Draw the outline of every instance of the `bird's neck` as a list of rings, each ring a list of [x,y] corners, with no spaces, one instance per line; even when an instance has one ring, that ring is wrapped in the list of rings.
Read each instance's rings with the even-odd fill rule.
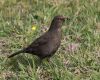
[[[53,20],[49,29],[49,31],[58,31],[61,27],[62,26],[61,22],[54,20]]]

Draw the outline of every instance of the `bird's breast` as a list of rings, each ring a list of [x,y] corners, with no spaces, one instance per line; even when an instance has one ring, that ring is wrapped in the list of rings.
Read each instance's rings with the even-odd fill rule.
[[[52,51],[53,50],[56,49],[60,46],[61,40],[61,33],[54,33],[56,34],[52,34],[49,40],[50,40],[49,43],[48,47],[50,47]]]
[[[47,43],[41,46],[40,47],[41,54],[46,55],[44,56],[49,56],[54,54],[56,52],[60,45],[61,41],[61,33],[53,32],[55,33],[48,33],[48,39]]]

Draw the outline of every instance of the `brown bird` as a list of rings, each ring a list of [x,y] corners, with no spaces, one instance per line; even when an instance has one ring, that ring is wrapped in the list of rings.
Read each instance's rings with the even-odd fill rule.
[[[55,16],[51,23],[51,25],[48,31],[34,41],[26,48],[23,49],[17,52],[16,52],[8,57],[9,58],[10,58],[20,53],[27,53],[32,54],[38,56],[41,60],[45,58],[49,58],[54,55],[55,51],[56,52],[60,45],[61,41],[61,31],[62,23],[63,23],[65,19],[69,19],[60,15],[57,16]]]

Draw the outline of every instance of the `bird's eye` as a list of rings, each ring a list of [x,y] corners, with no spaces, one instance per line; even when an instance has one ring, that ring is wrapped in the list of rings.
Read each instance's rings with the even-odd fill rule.
[[[61,20],[61,18],[58,18],[58,20]]]
[[[63,18],[58,18],[58,20],[63,20]]]

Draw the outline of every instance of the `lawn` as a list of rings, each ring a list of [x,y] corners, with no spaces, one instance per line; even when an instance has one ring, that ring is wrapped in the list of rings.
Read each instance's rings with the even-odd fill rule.
[[[100,80],[100,0],[0,0],[0,80]],[[53,57],[51,57],[51,62],[48,62],[44,59],[42,64],[39,64],[38,58],[36,56],[28,54],[20,54],[10,59],[7,58],[7,56],[27,46],[34,40],[42,34],[47,31],[54,16],[58,15],[62,15],[66,16],[70,18],[70,20],[64,22],[63,26],[62,27],[62,41],[61,45],[59,49]],[[34,26],[37,29],[33,29]]]

